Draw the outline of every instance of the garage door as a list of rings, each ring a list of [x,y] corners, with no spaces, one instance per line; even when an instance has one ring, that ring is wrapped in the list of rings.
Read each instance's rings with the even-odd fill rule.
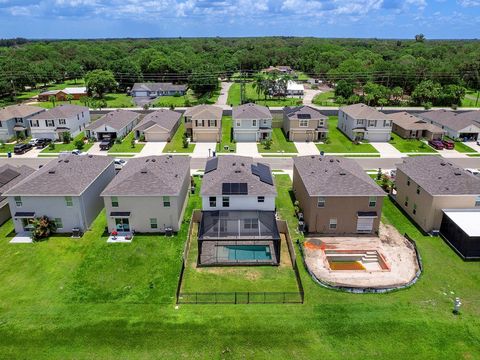
[[[160,133],[156,132],[156,133],[151,132],[147,132],[149,133],[145,133],[145,140],[151,142],[160,142],[167,141],[168,139],[168,133]]]
[[[144,91],[136,91],[135,94],[136,97],[146,97],[148,96],[148,92]]]
[[[215,133],[201,133],[197,132],[195,135],[195,141],[198,142],[216,142],[217,140],[217,134]]]
[[[379,133],[367,132],[369,133],[365,134],[365,139],[367,139],[372,142],[388,142],[390,139],[390,134],[386,133]]]
[[[237,133],[239,132],[235,133],[235,137],[236,141],[251,142],[255,142],[256,140],[256,133]]]
[[[370,217],[359,217],[357,221],[357,233],[371,233],[373,229],[374,219],[376,218]]]

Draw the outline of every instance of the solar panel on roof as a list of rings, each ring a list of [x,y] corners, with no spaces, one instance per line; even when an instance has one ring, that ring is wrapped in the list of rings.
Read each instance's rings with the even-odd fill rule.
[[[11,181],[20,175],[18,172],[11,169],[7,169],[1,173],[0,174],[0,186],[3,186]]]
[[[270,168],[263,164],[259,163],[256,165],[252,165],[252,173],[257,176],[259,177],[260,181],[266,183],[270,185],[273,185],[273,179],[271,173]]]
[[[309,114],[299,114],[297,115],[298,119],[311,119],[311,115]]]
[[[222,186],[222,195],[248,195],[248,187],[246,183],[223,183]]]
[[[218,165],[218,158],[216,157],[213,158],[207,161],[204,174],[205,173],[206,174],[217,169]]]

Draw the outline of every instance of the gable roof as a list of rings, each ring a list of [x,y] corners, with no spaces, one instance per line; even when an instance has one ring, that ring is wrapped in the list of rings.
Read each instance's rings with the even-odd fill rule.
[[[379,111],[374,108],[361,103],[356,103],[358,104],[354,104],[342,107],[339,110],[352,117],[356,119],[377,120],[385,120],[387,117],[387,115]]]
[[[443,133],[444,131],[442,128],[436,125],[432,124],[426,120],[416,116],[408,113],[404,111],[399,112],[388,114],[388,118],[392,120],[395,124],[407,130],[427,130],[433,133]]]
[[[416,183],[427,192],[432,195],[480,195],[480,178],[466,171],[462,168],[456,166],[441,157],[435,156],[420,156],[416,157],[405,158],[402,164],[398,164],[397,168]]]
[[[156,125],[162,128],[168,132],[172,131],[178,123],[182,115],[178,112],[166,109],[162,109],[153,112],[146,115],[142,120],[134,129],[136,131],[146,131],[153,126]]]
[[[50,119],[69,118],[74,116],[83,112],[89,112],[89,107],[68,104],[64,104],[66,105],[61,105],[49,110],[42,112],[31,117],[31,119],[36,120],[46,119]]]
[[[6,121],[13,118],[24,118],[45,110],[44,108],[33,106],[19,104],[17,105],[12,105],[0,108],[0,121]]]
[[[51,160],[44,166],[7,191],[4,195],[9,196],[78,196],[82,194],[98,176],[104,172],[107,168],[113,164],[113,159],[107,156],[101,156],[87,155],[83,156],[71,155],[64,158]]]
[[[458,113],[451,111],[442,109],[440,110],[434,110],[417,114],[422,118],[435,122],[449,128],[457,131],[465,128],[472,125],[477,126],[480,130],[480,111],[477,110],[468,112]]]
[[[186,91],[186,85],[175,85],[171,83],[135,83],[131,90],[132,92],[137,91]]]
[[[194,120],[217,120],[221,121],[223,113],[223,109],[219,107],[211,105],[200,105],[187,109],[184,115],[186,117],[190,117]]]
[[[345,158],[330,156],[302,156],[294,158],[294,165],[310,197],[311,196],[386,196],[386,194],[367,174],[354,160]]]
[[[253,158],[233,155],[225,155],[209,160],[216,161],[216,166],[208,168],[209,163],[207,161],[207,168],[203,177],[201,192],[201,196],[207,196],[222,195],[224,183],[247,183],[248,195],[276,195],[275,186],[262,181],[259,176],[254,174],[257,165],[261,165],[271,177],[271,171],[269,165],[258,163],[254,163]]]
[[[316,120],[327,120],[328,118],[327,116],[323,115],[320,111],[309,106],[300,106],[296,107],[284,107],[284,114],[291,120],[299,120],[300,118],[305,119],[309,116],[308,120],[309,119]]]
[[[9,164],[6,164],[0,167],[0,203],[3,207],[3,203],[6,198],[3,194],[4,193],[13,187],[35,171],[34,169],[24,165],[17,167],[13,166]]]
[[[239,106],[233,107],[232,115],[234,120],[251,119],[273,119],[269,109],[267,107],[258,105],[253,103],[248,103]]]
[[[150,156],[130,159],[118,174],[102,192],[101,196],[174,196],[179,195],[186,178],[190,176],[190,158],[187,156],[181,156],[165,155],[163,156]]]
[[[87,93],[87,88],[85,87],[68,87],[63,89],[51,90],[40,93],[39,95],[47,96],[48,95],[55,95],[62,92],[62,93],[67,94],[73,95],[78,94],[82,95]]]
[[[98,127],[107,126],[111,127],[116,130],[120,130],[128,125],[137,119],[140,115],[139,113],[132,111],[120,109],[108,113],[99,118],[97,121],[93,122],[86,126],[86,130],[94,130],[100,128]]]

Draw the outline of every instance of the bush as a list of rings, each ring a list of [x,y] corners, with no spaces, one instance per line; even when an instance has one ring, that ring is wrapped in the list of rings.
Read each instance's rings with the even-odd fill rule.
[[[33,241],[39,241],[43,239],[47,238],[53,233],[56,231],[56,224],[46,216],[41,217],[34,220],[33,225],[32,237]]]
[[[141,134],[139,138],[140,143],[141,142],[145,142],[145,135],[143,134]]]
[[[326,137],[328,138],[326,138],[323,140],[324,144],[330,144],[331,142],[330,138]]]
[[[131,148],[135,148],[136,142],[135,144],[135,140],[133,137],[131,140]]]
[[[188,138],[186,133],[184,133],[182,138],[182,142],[183,148],[186,148],[184,149],[188,148],[189,143]]]
[[[116,144],[121,144],[122,143],[122,139],[120,138],[116,138],[115,141]]]
[[[69,144],[71,142],[72,138],[70,132],[67,132],[63,133],[63,143],[65,144]]]
[[[76,140],[74,146],[75,144],[75,148],[78,150],[82,150],[84,147],[84,141],[82,140]]]
[[[53,141],[49,143],[48,148],[50,150],[55,150],[55,144]]]
[[[0,140],[0,149],[5,149],[5,142],[2,140]]]

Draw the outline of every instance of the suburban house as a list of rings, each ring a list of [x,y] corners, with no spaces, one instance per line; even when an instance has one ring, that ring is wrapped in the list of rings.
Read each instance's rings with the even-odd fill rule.
[[[223,111],[222,108],[210,105],[199,105],[188,109],[184,114],[184,118],[187,135],[191,138],[193,142],[221,142],[221,123]]]
[[[7,141],[13,137],[20,136],[26,137],[30,136],[30,131],[29,118],[37,114],[45,111],[45,109],[40,107],[19,104],[17,105],[13,105],[0,108],[0,140]]]
[[[144,135],[145,140],[151,142],[155,142],[170,141],[174,135],[179,125],[182,114],[178,112],[166,109],[162,109],[153,112],[146,115],[134,129],[135,135],[137,139]]]
[[[311,233],[334,235],[369,234],[378,234],[384,197],[387,195],[366,173],[354,160],[340,157],[328,156],[303,156],[294,158],[293,181],[293,189],[296,199],[299,201],[307,231]]]
[[[423,119],[403,111],[387,115],[393,122],[392,131],[401,137],[407,139],[421,139],[423,138],[427,140],[442,139],[444,132],[442,128]]]
[[[448,137],[465,141],[474,141],[480,138],[480,110],[458,113],[447,110],[434,110],[418,114],[418,116],[427,121],[442,128]]]
[[[31,136],[34,138],[48,138],[54,140],[62,140],[63,134],[68,132],[73,138],[82,132],[90,121],[90,112],[88,107],[67,104],[65,105],[61,105],[49,110],[37,114],[29,118],[29,123],[31,130]]]
[[[140,113],[127,110],[119,109],[114,111],[113,111],[106,114],[94,122],[90,123],[85,129],[87,137],[97,138],[97,140],[123,138],[139,123]]]
[[[10,209],[7,196],[2,195],[7,191],[20,182],[36,170],[24,165],[17,167],[7,164],[0,167],[0,226],[11,217]]]
[[[10,209],[16,233],[24,233],[30,231],[34,220],[42,216],[46,216],[56,223],[58,233],[82,233],[87,230],[103,208],[103,203],[100,194],[108,184],[115,176],[114,160],[107,156],[96,156],[92,155],[82,156],[71,155],[64,158],[52,160],[41,168],[7,191],[2,195],[8,197]]]
[[[269,166],[261,163],[254,163],[252,158],[232,155],[218,156],[207,161],[201,189],[202,207],[202,217],[198,234],[198,266],[233,265],[278,265],[280,260],[280,238],[275,215],[275,202],[276,192],[271,171]]]
[[[285,107],[283,111],[283,129],[289,141],[319,141],[326,138],[328,135],[328,117],[324,115],[319,111],[309,106],[300,106],[296,107]]]
[[[109,231],[126,232],[137,232],[144,233],[172,231],[177,232],[180,228],[187,202],[191,182],[190,173],[190,158],[186,156],[178,156],[167,155],[163,156],[153,156],[130,159],[115,178],[109,184],[102,193],[106,211]]]
[[[480,209],[443,209],[443,216],[440,228],[440,236],[465,260],[480,260]]]
[[[247,103],[239,106],[233,107],[232,113],[233,127],[233,136],[235,141],[240,142],[257,142],[263,140],[270,139],[272,135],[272,116],[269,109],[266,107],[251,103]]]
[[[434,156],[421,156],[405,158],[402,164],[398,164],[395,181],[397,194],[396,201],[405,212],[426,232],[438,231],[442,225],[443,209],[469,209],[480,208],[480,178],[450,163],[445,158]]]
[[[360,103],[342,107],[339,109],[338,118],[338,123],[337,127],[349,138],[353,141],[358,140],[358,141],[367,140],[371,142],[386,142],[390,141],[392,128],[392,122],[387,115],[379,111],[372,107]]]
[[[66,101],[70,99],[73,100],[78,100],[83,97],[87,96],[87,87],[68,87],[61,90],[52,90],[40,93],[38,96],[38,101],[50,101],[50,96],[54,96],[56,101]]]
[[[289,80],[287,83],[287,91],[286,95],[289,96],[294,96],[303,97],[304,93],[304,85],[300,83],[294,82],[296,81]]]
[[[163,96],[185,95],[187,89],[186,85],[175,85],[171,83],[135,83],[131,90],[131,95],[134,97],[144,97],[155,98]]]
[[[287,74],[293,74],[294,72],[294,70],[289,66],[270,66],[262,71],[268,73]]]

